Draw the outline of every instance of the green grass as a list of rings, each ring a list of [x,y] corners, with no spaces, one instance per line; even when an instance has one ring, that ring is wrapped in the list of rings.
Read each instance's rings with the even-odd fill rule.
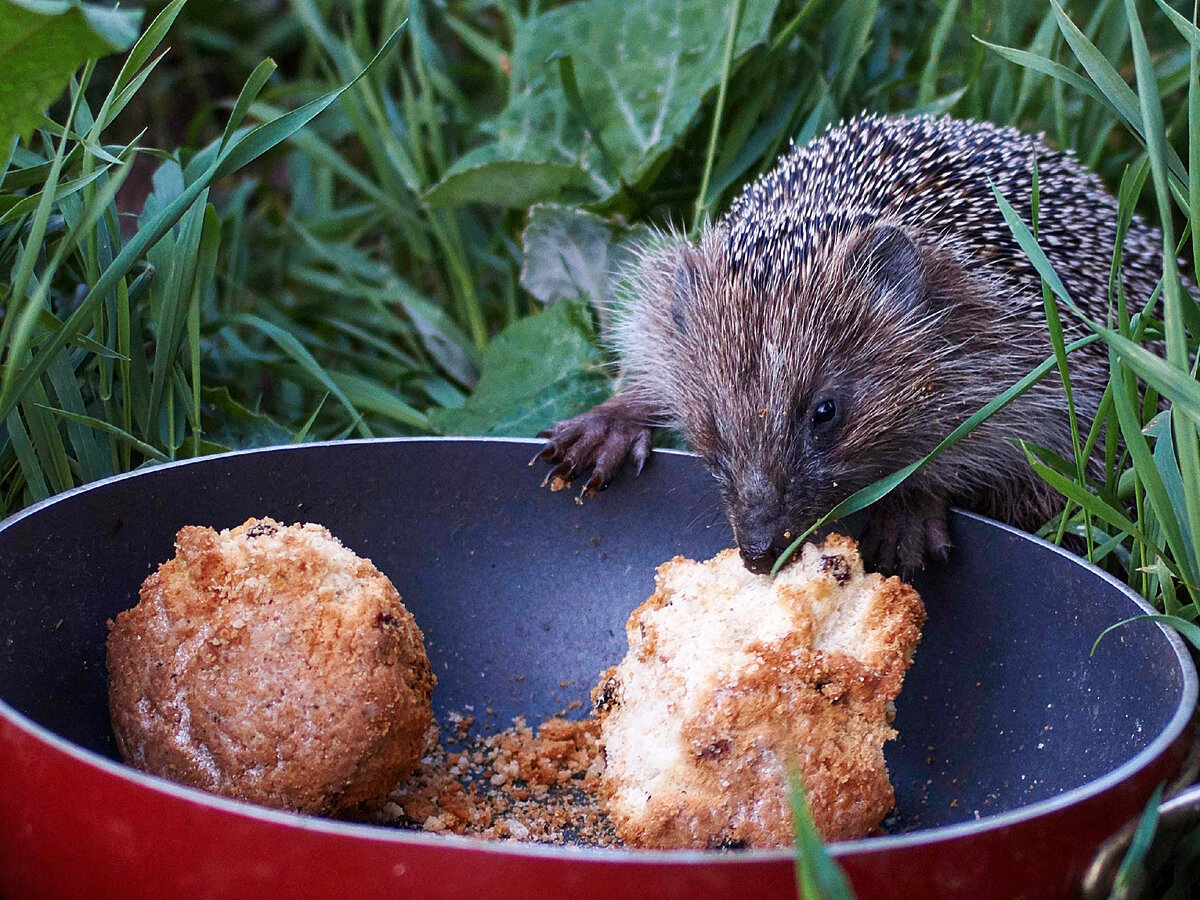
[[[151,3],[137,44],[125,35],[134,19],[72,20],[101,59],[38,58],[47,100],[68,85],[49,113],[12,119],[28,136],[0,159],[0,514],[101,476],[228,448],[350,436],[433,433],[529,434],[604,397],[613,378],[598,339],[613,289],[606,274],[649,225],[697,226],[787,148],[860,111],[933,111],[1014,124],[1076,151],[1118,194],[1123,224],[1137,211],[1163,228],[1165,280],[1155,298],[1123,296],[1118,253],[1110,270],[1110,317],[1088,324],[1110,353],[1110,387],[1094,421],[1072,416],[1073,459],[1028,446],[1029,463],[1063,495],[1062,511],[1041,530],[1052,541],[1076,540],[1092,560],[1125,580],[1188,633],[1200,612],[1200,392],[1195,367],[1200,311],[1178,272],[1200,264],[1200,176],[1200,56],[1194,10],[1182,2],[991,0],[696,0],[677,23],[660,0],[594,0],[591,7],[510,0],[449,0],[442,4],[355,0]],[[1070,381],[1072,360],[1061,322],[1081,314],[1036,245],[1037,226],[1009,213],[1009,224],[1041,272],[1051,352],[1040,369],[998,398],[979,397],[982,417],[1042,376]],[[837,514],[879,498],[900,476],[851,497]],[[1083,465],[1097,444],[1105,453],[1101,473]]]
[[[1142,147],[1119,127],[1128,96],[1116,104],[1007,59],[974,38],[1047,56],[1082,80],[1051,7],[1029,0],[992,12],[983,2],[909,3],[756,0],[704,9],[651,43],[613,58],[627,34],[571,7],[526,7],[511,3],[279,3],[223,4],[195,0],[151,26],[123,69],[111,57],[78,73],[71,92],[14,155],[0,183],[0,273],[5,291],[0,448],[0,512],[66,487],[152,461],[283,440],[467,430],[527,434],[596,400],[610,377],[594,352],[597,323],[577,322],[560,362],[515,383],[486,377],[488,396],[471,398],[493,338],[559,296],[538,273],[565,258],[568,286],[624,252],[643,224],[684,223],[717,213],[741,185],[768,167],[790,138],[801,140],[859,109],[952,111],[1048,130],[1116,181]],[[370,72],[313,119],[250,159],[236,159],[199,181],[231,123],[271,121],[346,84],[406,18],[409,24]],[[1108,2],[1082,30],[1110,55],[1127,35],[1123,10]],[[1163,84],[1186,87],[1186,59],[1165,40],[1153,60]],[[524,326],[524,348],[536,350],[547,338],[550,321]],[[608,300],[605,286],[581,292],[592,307]],[[643,0],[641,27],[666,6]],[[523,246],[524,227],[539,221],[539,240]],[[663,70],[674,66],[673,86],[659,94]],[[513,415],[520,404],[537,406],[535,418]]]

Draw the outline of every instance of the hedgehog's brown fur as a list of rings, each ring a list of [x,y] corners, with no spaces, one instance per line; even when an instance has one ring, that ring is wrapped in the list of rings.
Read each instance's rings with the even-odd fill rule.
[[[1108,316],[1108,281],[1117,224],[1117,203],[1076,159],[1014,129],[943,118],[861,116],[786,154],[773,170],[747,187],[725,216],[704,228],[696,246],[675,234],[661,233],[646,246],[628,280],[629,295],[615,332],[625,389],[606,406],[554,429],[544,454],[565,476],[597,464],[591,485],[608,480],[617,450],[640,449],[638,429],[665,423],[681,428],[720,479],[730,517],[747,561],[760,560],[787,532],[803,529],[845,495],[923,456],[959,423],[1052,354],[1039,277],[1005,225],[989,181],[1029,223],[1034,157],[1040,181],[1039,241],[1074,300],[1100,321]],[[863,548],[887,568],[910,569],[945,550],[944,516],[949,501],[968,505],[1024,527],[1034,527],[1056,510],[1055,496],[1032,471],[1014,438],[1072,455],[1062,383],[1053,374],[915,476],[877,511]],[[1161,274],[1162,238],[1135,217],[1124,242],[1124,289],[1134,310],[1147,302]],[[1073,356],[1072,381],[1081,422],[1091,421],[1107,379],[1106,355],[1095,345]],[[821,437],[812,423],[813,407],[827,395],[839,401],[836,430]],[[1064,320],[1069,340],[1088,331],[1068,315]]]

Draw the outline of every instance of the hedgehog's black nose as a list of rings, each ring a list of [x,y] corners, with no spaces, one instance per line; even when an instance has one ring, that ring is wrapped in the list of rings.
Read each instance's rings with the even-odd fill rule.
[[[757,544],[740,545],[739,550],[744,564],[748,570],[757,574],[768,574],[782,551],[782,548],[776,547],[773,542],[764,544]]]

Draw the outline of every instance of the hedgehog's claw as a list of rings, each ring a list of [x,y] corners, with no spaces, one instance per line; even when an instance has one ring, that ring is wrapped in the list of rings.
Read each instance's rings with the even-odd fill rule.
[[[926,544],[926,550],[928,558],[942,565],[948,561],[951,544],[949,536],[947,519],[944,515],[940,518],[927,518],[925,522]]]
[[[630,451],[630,457],[635,464],[635,477],[640,475],[650,454],[651,446],[651,435],[648,428],[636,437]]]
[[[594,492],[604,489],[607,485],[601,472],[594,470],[581,491],[580,496],[582,497]]]

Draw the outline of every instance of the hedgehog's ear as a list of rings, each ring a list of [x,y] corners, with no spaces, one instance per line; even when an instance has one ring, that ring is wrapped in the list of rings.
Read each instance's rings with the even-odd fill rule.
[[[906,308],[916,307],[923,299],[927,285],[924,264],[914,244],[902,230],[892,225],[878,225],[870,228],[861,238],[848,259],[847,276],[856,281],[869,283],[872,304],[899,305]]]

